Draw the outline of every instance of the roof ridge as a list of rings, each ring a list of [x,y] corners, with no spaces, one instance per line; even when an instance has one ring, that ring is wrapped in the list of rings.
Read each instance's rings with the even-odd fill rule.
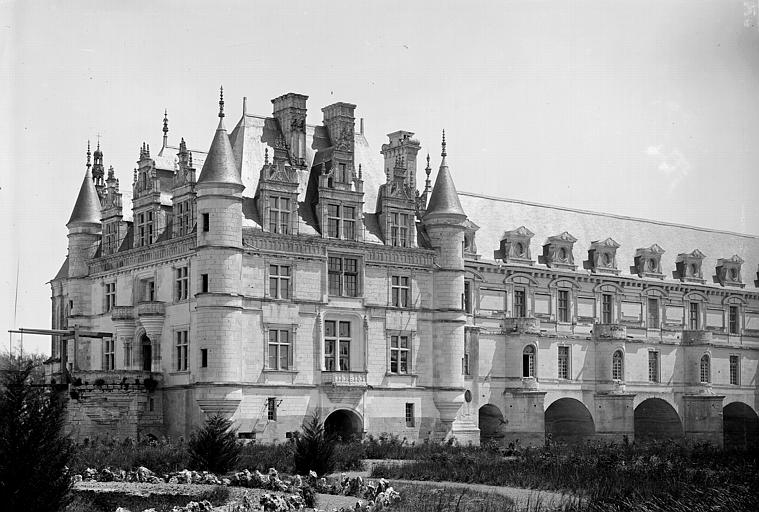
[[[598,215],[617,219],[651,223],[657,225],[691,229],[704,232],[717,233],[759,240],[759,235],[737,232],[720,229],[703,227],[657,220],[628,216],[619,214],[609,213],[548,204],[531,201],[492,196],[484,194],[464,191],[458,191],[459,195],[462,195],[492,200],[560,210],[591,215]]]

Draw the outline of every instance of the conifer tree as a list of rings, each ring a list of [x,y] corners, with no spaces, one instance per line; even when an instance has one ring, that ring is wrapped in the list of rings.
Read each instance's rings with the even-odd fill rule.
[[[294,455],[294,463],[297,474],[306,475],[312,470],[321,476],[331,473],[335,466],[334,455],[335,437],[327,433],[316,412],[308,421],[303,423],[303,432],[297,437]]]
[[[202,428],[194,432],[189,443],[190,467],[197,470],[206,470],[218,474],[223,474],[232,470],[239,461],[241,452],[241,446],[237,439],[237,432],[232,427],[231,420],[217,414],[206,419]]]

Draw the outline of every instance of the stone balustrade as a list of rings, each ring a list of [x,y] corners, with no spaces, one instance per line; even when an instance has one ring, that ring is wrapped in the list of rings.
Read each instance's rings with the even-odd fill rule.
[[[130,306],[114,306],[111,311],[111,317],[113,321],[121,321],[130,320],[134,319],[134,307]]]
[[[694,345],[711,343],[713,340],[713,334],[711,331],[703,330],[683,330],[681,340],[683,344],[692,344]]]
[[[618,324],[609,324],[595,323],[593,330],[593,334],[596,339],[627,339],[627,331],[625,326]]]
[[[366,372],[346,371],[322,371],[322,384],[329,385],[336,387],[358,387],[363,388],[367,387],[367,376]]]
[[[504,332],[509,333],[518,334],[522,333],[533,334],[540,334],[540,320],[533,317],[515,317],[513,318],[508,318],[504,319]]]
[[[145,301],[138,303],[137,309],[137,313],[139,317],[150,316],[165,316],[165,305],[163,302],[155,301]]]

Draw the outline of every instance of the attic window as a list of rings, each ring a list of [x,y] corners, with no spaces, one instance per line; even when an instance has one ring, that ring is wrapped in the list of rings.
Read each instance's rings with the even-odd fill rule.
[[[665,252],[660,246],[655,244],[646,248],[638,248],[635,253],[634,266],[631,270],[636,273],[641,277],[651,277],[660,279],[664,278],[661,268],[660,262],[662,254]]]
[[[530,246],[531,238],[535,235],[530,230],[523,226],[513,230],[504,232],[500,242],[500,246],[498,250],[494,251],[494,259],[500,259],[508,263],[533,264],[530,252]]]
[[[723,286],[730,286],[743,287],[746,285],[742,282],[741,275],[741,268],[744,261],[737,255],[735,255],[730,258],[722,258],[718,260],[716,270],[716,281]]]
[[[702,262],[705,256],[702,252],[696,249],[690,253],[682,253],[678,255],[676,265],[678,278],[682,281],[704,283],[702,272]]]
[[[540,261],[550,267],[563,268],[572,270],[576,269],[573,256],[573,245],[578,240],[566,231],[556,236],[549,237],[546,243],[543,247],[543,254]]]
[[[620,245],[611,238],[600,241],[593,241],[588,252],[588,260],[585,265],[585,268],[588,268],[595,273],[620,274],[616,264],[616,252]]]

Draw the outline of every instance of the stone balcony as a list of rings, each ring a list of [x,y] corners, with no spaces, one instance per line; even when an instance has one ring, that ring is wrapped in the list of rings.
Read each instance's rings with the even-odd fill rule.
[[[611,324],[595,323],[593,329],[593,336],[597,339],[627,339],[627,332],[626,327],[620,324]]]
[[[334,387],[363,388],[367,388],[367,373],[364,371],[321,371],[323,385],[330,385]]]
[[[540,320],[533,317],[514,317],[504,319],[503,327],[505,332],[513,334],[520,334],[524,333],[529,334],[540,334]]]
[[[682,344],[686,344],[697,345],[711,343],[713,340],[713,335],[712,331],[702,330],[683,330],[681,340]]]
[[[163,302],[155,301],[144,301],[138,303],[137,308],[137,314],[139,317],[152,316],[165,316],[165,305]]]
[[[130,306],[114,306],[111,311],[111,317],[113,321],[128,321],[134,319],[134,307]]]

